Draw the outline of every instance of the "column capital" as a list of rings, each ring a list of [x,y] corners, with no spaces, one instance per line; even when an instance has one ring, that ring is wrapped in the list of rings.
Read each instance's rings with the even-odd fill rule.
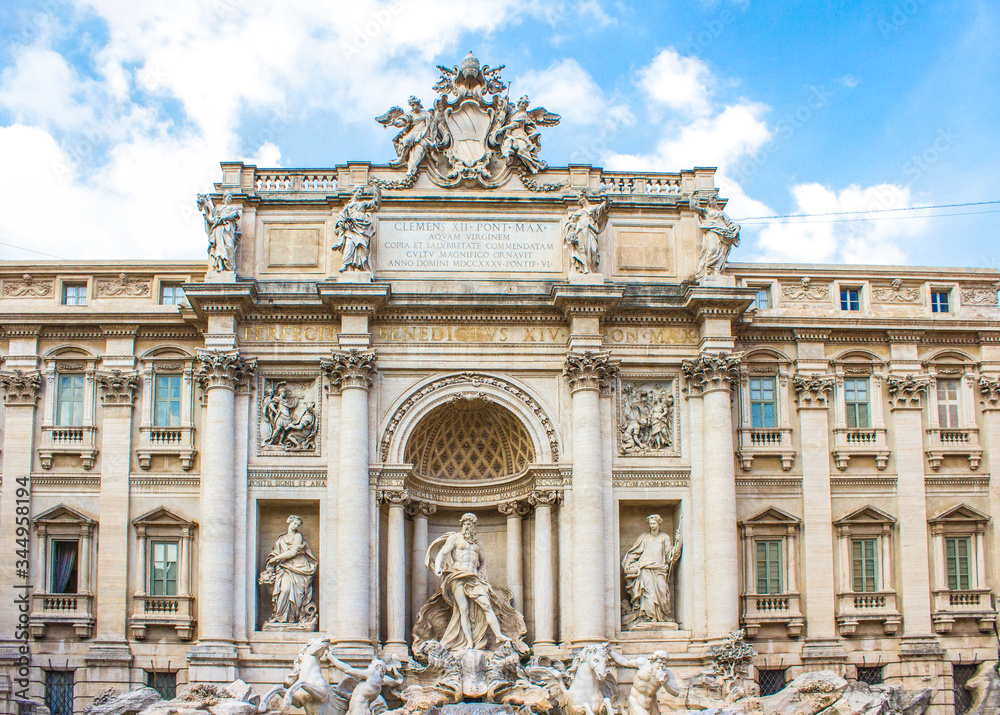
[[[739,354],[723,353],[716,354],[703,354],[696,359],[682,361],[682,369],[690,394],[696,396],[713,391],[723,390],[730,391],[739,377],[739,370],[741,358]]]
[[[886,377],[887,390],[890,397],[890,405],[892,410],[903,409],[920,409],[922,405],[922,398],[926,396],[930,381],[930,377],[907,375],[902,378],[891,376]]]
[[[437,511],[437,506],[430,503],[411,499],[405,506],[407,516],[414,518],[422,517],[426,518]]]
[[[986,377],[980,377],[979,382],[980,391],[983,397],[982,403],[985,410],[1000,410],[1000,378],[990,379]]]
[[[521,518],[527,515],[531,510],[531,504],[523,500],[511,500],[513,501],[504,502],[498,505],[498,510],[508,518],[514,516]]]
[[[556,507],[562,502],[562,496],[561,492],[553,490],[533,490],[528,497],[528,503],[532,506],[547,506]]]
[[[35,371],[25,372],[18,369],[8,372],[0,372],[0,386],[4,391],[5,395],[4,400],[7,406],[20,405],[34,406],[37,401],[42,383],[40,372]]]
[[[103,393],[103,406],[130,406],[134,404],[135,391],[138,386],[138,372],[125,372],[115,369],[108,372],[100,372],[96,374],[96,379]]]
[[[198,349],[196,359],[197,365],[196,378],[203,389],[209,389],[217,387],[225,387],[233,390],[240,384],[248,381],[256,369],[256,359],[242,358],[238,350],[224,350]]]
[[[835,378],[813,374],[806,376],[797,375],[793,376],[793,385],[796,392],[797,409],[826,409],[829,404],[829,397],[833,390],[835,382]]]
[[[380,490],[377,494],[377,501],[380,503],[385,503],[392,507],[406,507],[409,502],[410,497],[408,491],[404,489],[402,490]]]
[[[375,366],[376,356],[375,351],[353,348],[343,351],[333,351],[330,358],[321,358],[320,362],[322,370],[330,380],[333,388],[341,391],[346,388],[361,388],[367,390],[372,386],[374,377],[377,371]]]
[[[578,353],[569,353],[566,358],[563,373],[568,379],[571,392],[585,389],[598,391],[607,385],[618,372],[618,364],[610,360],[610,352],[585,351]]]

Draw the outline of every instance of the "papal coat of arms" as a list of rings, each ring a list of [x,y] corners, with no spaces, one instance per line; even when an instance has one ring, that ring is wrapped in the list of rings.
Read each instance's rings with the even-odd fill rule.
[[[429,112],[415,96],[409,99],[409,112],[395,106],[376,120],[383,125],[402,129],[393,139],[397,157],[390,165],[406,168],[405,178],[397,181],[373,180],[376,185],[391,189],[409,188],[424,167],[433,182],[445,188],[465,183],[493,188],[504,184],[514,171],[518,173],[527,187],[533,190],[554,190],[564,188],[562,184],[543,184],[532,178],[548,166],[540,157],[540,128],[557,125],[561,117],[540,107],[531,109],[527,95],[512,104],[505,92],[507,85],[499,78],[504,65],[494,68],[481,65],[471,51],[461,65],[451,68],[439,66],[441,77],[433,89],[440,94]]]

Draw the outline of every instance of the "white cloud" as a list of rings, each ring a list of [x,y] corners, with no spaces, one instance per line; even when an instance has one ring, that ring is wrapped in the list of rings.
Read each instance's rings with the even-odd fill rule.
[[[513,83],[516,95],[527,94],[532,101],[532,105],[540,105],[551,111],[561,115],[563,121],[573,124],[634,124],[634,117],[627,105],[612,103],[587,71],[574,59],[564,59],[553,63],[544,70],[527,72]]]
[[[92,83],[83,81],[60,54],[44,47],[30,46],[19,53],[13,65],[5,69],[0,76],[0,107],[6,108],[17,121],[35,123],[45,126],[74,129],[94,120],[94,111],[87,103],[87,90]]]
[[[921,235],[927,228],[928,222],[921,218],[899,220],[889,214],[867,213],[859,215],[824,218],[791,219],[789,223],[767,224],[760,232],[757,245],[762,260],[829,263],[893,264],[906,262],[905,241]],[[891,184],[882,184],[863,188],[853,185],[838,192],[816,183],[797,184],[792,190],[796,203],[795,214],[816,214],[838,212],[871,212],[879,210],[910,207],[914,205],[909,188]]]
[[[713,76],[707,65],[700,58],[682,56],[673,48],[668,48],[661,51],[648,66],[642,69],[639,74],[639,86],[650,99],[657,103],[686,115],[699,116],[707,114],[711,109],[709,97],[713,81]]]

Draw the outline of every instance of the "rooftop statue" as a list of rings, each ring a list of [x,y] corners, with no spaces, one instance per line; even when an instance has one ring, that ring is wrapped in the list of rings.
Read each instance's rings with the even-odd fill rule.
[[[376,179],[372,182],[384,188],[402,189],[412,187],[423,169],[438,186],[449,187],[465,183],[493,188],[504,184],[515,171],[529,189],[543,191],[565,188],[562,184],[540,184],[531,177],[548,166],[540,157],[540,127],[556,126],[561,118],[539,106],[531,110],[528,96],[522,96],[515,106],[504,93],[508,86],[499,78],[503,66],[493,68],[481,65],[471,51],[459,66],[449,68],[439,65],[441,76],[433,88],[438,94],[430,111],[424,109],[419,98],[410,97],[410,112],[396,106],[375,119],[382,125],[400,128],[401,132],[393,138],[397,157],[389,165],[407,168],[404,178],[393,181]]]
[[[570,250],[571,272],[586,274],[599,272],[598,236],[607,223],[609,202],[606,197],[598,203],[591,203],[585,192],[580,192],[578,199],[578,206],[568,211],[563,229],[564,243]]]
[[[371,272],[371,267],[369,261],[371,240],[375,233],[375,222],[373,214],[381,208],[381,192],[378,186],[371,188],[371,199],[365,197],[367,187],[362,185],[355,188],[346,206],[339,212],[334,229],[336,239],[332,250],[344,249],[340,272],[352,271]]]
[[[225,192],[222,207],[215,207],[210,197],[206,194],[198,194],[196,203],[203,215],[208,241],[208,253],[211,272],[234,271],[236,249],[240,236],[238,224],[241,216],[241,207],[231,205],[232,192]]]
[[[732,221],[726,213],[718,207],[716,195],[708,197],[706,206],[701,206],[693,196],[690,202],[691,209],[696,212],[702,233],[702,242],[696,274],[696,279],[700,281],[707,277],[722,274],[732,247],[739,245],[740,226]]]

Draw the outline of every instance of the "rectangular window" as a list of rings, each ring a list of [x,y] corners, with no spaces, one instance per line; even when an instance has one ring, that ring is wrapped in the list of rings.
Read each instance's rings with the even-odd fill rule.
[[[162,427],[175,427],[180,426],[181,388],[181,375],[156,375],[154,379],[154,425]]]
[[[755,296],[751,307],[760,310],[766,310],[770,308],[770,289],[766,287],[757,287]]]
[[[959,538],[946,538],[945,542],[946,550],[946,564],[949,590],[967,590],[971,588],[970,569],[970,540],[967,536]]]
[[[81,306],[86,305],[87,299],[87,287],[86,283],[63,283],[62,304],[69,306]]]
[[[160,304],[167,305],[177,305],[184,301],[185,297],[183,289],[179,284],[162,283],[160,287]]]
[[[150,578],[150,594],[156,596],[172,596],[177,595],[178,551],[178,543],[174,541],[151,541],[150,546],[150,561],[151,565]]]
[[[758,684],[761,696],[764,697],[776,694],[784,688],[786,683],[786,671],[783,669],[776,669],[772,670],[758,670]]]
[[[949,291],[931,291],[931,297],[932,313],[945,313],[949,312]]]
[[[937,396],[939,427],[943,429],[959,429],[959,406],[958,397],[960,381],[953,379],[937,380]]]
[[[73,715],[73,697],[74,675],[73,671],[45,671],[45,704],[52,715]]]
[[[854,593],[874,592],[878,590],[877,567],[877,539],[854,539],[852,543],[852,566],[853,588]]]
[[[59,374],[57,380],[57,400],[55,422],[57,426],[81,426],[83,422],[84,402],[84,375],[78,374]]]
[[[868,378],[850,378],[844,380],[844,388],[846,411],[846,422],[848,428],[857,429],[869,429],[869,409]]]
[[[170,700],[176,698],[176,672],[171,672],[146,671],[146,682],[147,686],[157,691],[164,700]]]
[[[781,561],[781,554],[782,540],[756,540],[756,564],[757,594],[766,595],[774,595],[783,593]]]
[[[870,667],[856,666],[857,675],[856,680],[861,683],[864,683],[870,686],[882,684],[883,680],[883,669],[881,666],[875,667]]]
[[[72,594],[79,593],[78,586],[78,550],[79,542],[75,540],[52,540],[50,592],[56,594]]]
[[[846,311],[860,311],[860,289],[856,288],[841,288],[840,294],[841,306],[841,310]]]
[[[751,426],[755,428],[774,428],[776,424],[775,378],[771,377],[750,378]]]
[[[976,663],[970,663],[968,664],[953,664],[953,688],[955,708],[956,715],[964,715],[970,711],[973,701],[973,693],[967,688],[967,684],[975,675],[978,670],[980,664]]]

